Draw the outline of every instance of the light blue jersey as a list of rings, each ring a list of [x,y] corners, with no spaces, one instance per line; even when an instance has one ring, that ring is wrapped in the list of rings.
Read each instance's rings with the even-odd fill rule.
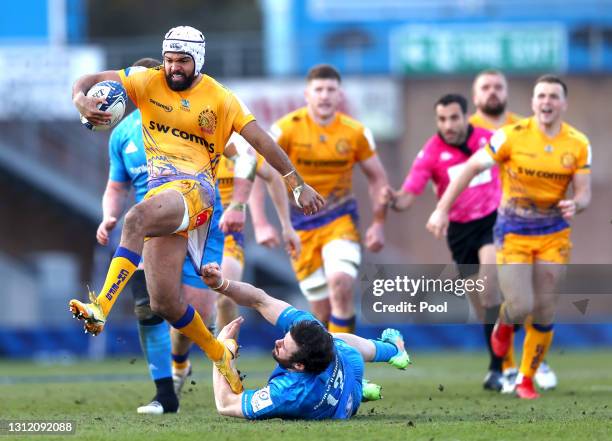
[[[109,177],[110,181],[125,182],[130,182],[135,191],[135,199],[137,203],[142,201],[147,192],[147,183],[148,179],[147,164],[142,135],[142,124],[140,111],[136,110],[123,119],[112,132],[109,141],[109,156],[110,160]],[[218,186],[216,186],[216,193],[214,210],[204,255],[204,263],[215,262],[221,264],[223,253],[224,235],[219,226],[219,221],[223,211]],[[190,259],[187,255],[183,265],[182,282],[188,285],[198,288],[208,288],[196,272]]]
[[[251,419],[280,418],[317,420],[326,419],[347,419],[356,413],[362,398],[362,381],[364,369],[364,360],[358,351],[339,339],[334,339],[335,357],[326,370],[319,374],[292,372],[278,365],[269,378],[267,386],[256,390],[245,390],[242,399],[242,410],[245,417]],[[284,335],[295,323],[305,320],[316,320],[312,314],[289,307],[279,317],[276,326]]]
[[[112,132],[109,141],[109,153],[110,161],[109,178],[111,181],[124,182],[130,182],[133,186],[135,190],[135,199],[137,203],[142,201],[147,191],[147,183],[148,177],[146,156],[143,145],[142,128],[142,124],[140,111],[136,110],[123,119]]]

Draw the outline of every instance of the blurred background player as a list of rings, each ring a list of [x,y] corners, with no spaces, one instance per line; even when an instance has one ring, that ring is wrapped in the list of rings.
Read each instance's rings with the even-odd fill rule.
[[[501,71],[491,69],[480,72],[473,81],[472,92],[473,103],[476,109],[475,113],[470,116],[469,121],[474,126],[488,129],[494,131],[505,125],[514,123],[523,118],[507,109],[508,89],[507,79]]]
[[[386,173],[376,153],[376,147],[370,130],[357,121],[338,111],[342,98],[340,74],[333,66],[322,64],[309,69],[305,94],[306,106],[288,114],[276,122],[272,128],[272,134],[296,166],[299,173],[303,174],[311,185],[327,199],[325,207],[314,216],[304,216],[294,204],[291,208],[291,219],[303,245],[300,256],[291,262],[303,293],[309,302],[313,314],[333,332],[353,332],[355,327],[355,309],[353,297],[354,284],[361,258],[360,239],[357,224],[358,213],[356,200],[352,193],[352,174],[354,165],[358,164],[367,178],[374,220],[366,232],[365,245],[370,251],[377,252],[384,247],[384,225],[386,206],[380,203],[380,193],[387,184]]]
[[[569,262],[571,247],[569,221],[590,204],[591,192],[590,176],[591,150],[589,138],[562,120],[567,108],[567,87],[560,77],[545,74],[536,81],[533,91],[532,104],[533,116],[496,131],[486,149],[472,156],[459,176],[448,187],[428,222],[428,229],[438,237],[446,233],[448,226],[448,214],[453,202],[475,175],[499,163],[502,174],[502,200],[494,232],[497,251],[498,275],[504,300],[491,340],[494,352],[499,356],[504,356],[510,347],[514,323],[524,323],[531,313],[531,323],[527,323],[520,369],[515,391],[518,397],[525,399],[539,398],[532,379],[552,342],[555,310],[558,297],[555,287],[563,273],[564,264]],[[572,199],[565,196],[571,182],[573,190]]]
[[[239,394],[234,393],[217,371],[213,371],[213,384],[216,407],[221,415],[252,419],[284,418],[313,420],[332,419],[347,419],[355,415],[362,401],[362,380],[364,372],[364,362],[386,362],[399,369],[406,369],[410,362],[401,333],[393,329],[386,329],[378,340],[370,340],[346,333],[329,333],[322,324],[310,313],[298,310],[287,303],[267,295],[264,291],[249,284],[224,279],[218,265],[213,263],[205,266],[203,273],[204,280],[218,292],[229,297],[236,303],[256,310],[284,336],[275,342],[272,356],[278,364],[269,378],[266,386],[256,390],[247,390]],[[234,339],[243,320],[240,316],[221,331],[218,338],[235,345]]]
[[[517,123],[523,117],[507,109],[508,95],[508,83],[504,74],[500,70],[490,69],[480,72],[474,79],[472,88],[473,103],[477,111],[470,116],[469,122],[473,125],[494,131],[505,125]],[[502,362],[502,369],[504,376],[504,386],[503,391],[509,392],[513,391],[514,385],[518,372],[514,356],[513,332],[511,338],[512,342],[507,353]],[[544,359],[538,368],[535,379],[539,386],[544,389],[551,389],[557,386],[557,376]],[[485,308],[484,314],[485,332],[491,357],[495,357],[490,347],[490,335],[499,312],[499,303]],[[517,324],[514,331],[518,331],[522,325]]]
[[[495,249],[493,243],[493,232],[501,191],[497,166],[474,178],[467,189],[457,198],[450,211],[450,225],[446,239],[454,261],[458,266],[459,273],[462,278],[477,278],[486,282],[485,289],[481,294],[467,296],[478,312],[494,310],[495,314],[489,321],[494,323],[499,311],[500,298],[495,267]],[[429,180],[433,181],[437,198],[441,197],[451,180],[456,177],[472,154],[485,146],[493,133],[483,128],[475,127],[468,122],[466,97],[456,94],[446,94],[434,104],[437,133],[429,139],[418,154],[400,190],[395,191],[388,186],[384,192],[384,203],[389,203],[395,211],[407,211],[426,187]],[[490,356],[489,370],[483,384],[485,389],[500,391],[502,387],[502,359],[494,354],[489,343],[493,326],[484,321],[485,336]],[[485,319],[480,312],[479,320]]]
[[[241,166],[236,160],[246,156],[251,156],[254,167],[249,167],[248,179],[260,179],[264,181],[270,195],[279,218],[282,230],[282,237],[289,255],[297,257],[300,251],[300,240],[292,226],[289,216],[287,192],[281,177],[260,155],[256,153],[240,135],[234,133],[231,137],[226,150],[230,150],[230,154],[221,158],[217,175],[217,179],[221,200],[224,210],[237,209],[246,212],[246,204],[233,202],[232,198],[236,176],[245,175],[238,170]],[[224,274],[233,280],[241,280],[244,266],[244,232],[240,230],[226,231],[223,253],[223,260],[221,266]],[[278,246],[278,239],[274,237],[275,232],[269,223],[265,214],[265,200],[261,197],[249,201],[255,234],[260,236],[264,246]],[[221,329],[238,316],[237,305],[229,297],[221,296],[217,300],[217,329]],[[262,227],[265,231],[261,232]]]
[[[191,342],[173,328],[170,335],[168,325],[162,318],[151,311],[144,272],[141,263],[129,283],[134,299],[141,346],[147,360],[150,375],[156,385],[157,392],[152,402],[137,409],[138,413],[156,414],[177,412],[178,408],[178,393],[190,368],[188,357],[188,350]],[[147,191],[147,165],[142,134],[142,123],[140,111],[136,110],[122,120],[113,131],[109,141],[109,177],[103,198],[103,219],[98,228],[96,236],[99,243],[104,246],[108,244],[110,233],[116,226],[125,208],[131,185],[134,189],[136,204],[142,200]],[[184,299],[195,307],[209,327],[213,324],[216,293],[210,290],[196,273],[187,256],[183,268],[181,291]],[[217,187],[214,213],[204,255],[204,262],[220,261],[222,257],[224,236],[219,227],[222,210],[220,195]],[[161,65],[161,61],[148,58],[135,61],[134,66],[153,68]],[[240,176],[237,180],[237,187],[243,187],[237,193],[248,197],[249,184]],[[242,222],[234,216],[232,228],[238,228]],[[245,201],[233,201],[236,206]]]

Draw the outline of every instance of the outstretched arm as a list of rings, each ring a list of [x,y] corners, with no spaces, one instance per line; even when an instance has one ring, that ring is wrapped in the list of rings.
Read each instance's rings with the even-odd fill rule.
[[[242,401],[243,393],[237,394],[233,393],[226,379],[222,376],[218,370],[213,368],[213,386],[216,408],[220,415],[244,418],[242,410]],[[243,317],[239,317],[226,325],[219,333],[218,340],[224,340],[228,338],[235,338],[243,321]]]
[[[219,265],[216,263],[209,263],[202,268],[202,275],[205,282],[212,289],[230,298],[239,305],[255,309],[272,325],[276,325],[279,317],[284,310],[291,305],[285,302],[270,296],[263,291],[247,283],[232,281],[223,278]]]

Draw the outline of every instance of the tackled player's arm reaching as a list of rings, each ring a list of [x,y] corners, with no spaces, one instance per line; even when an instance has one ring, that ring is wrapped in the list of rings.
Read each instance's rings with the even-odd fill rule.
[[[256,121],[250,121],[242,130],[240,134],[268,161],[268,163],[278,171],[292,191],[297,204],[302,208],[305,214],[315,214],[322,208],[325,202],[322,196],[317,193],[314,189],[307,184],[297,172],[287,155],[266,131],[262,129]]]
[[[242,408],[242,401],[244,392],[237,394],[233,393],[227,381],[217,369],[213,369],[213,388],[216,408],[220,415],[234,417],[245,418]],[[219,333],[218,340],[224,340],[230,338],[235,338],[238,334],[240,326],[243,320],[241,316],[226,325]]]
[[[217,292],[230,298],[239,305],[251,308],[257,310],[271,325],[276,325],[281,313],[291,305],[285,302],[270,296],[266,292],[247,283],[224,279],[219,266],[216,262],[204,265],[202,274],[204,281],[209,287]]]
[[[117,71],[105,71],[97,73],[85,75],[77,79],[73,86],[72,93],[72,97],[73,103],[81,115],[94,125],[105,124],[111,120],[112,114],[108,112],[100,111],[96,106],[105,102],[105,98],[99,98],[87,97],[86,94],[92,86],[102,81],[110,80],[121,83],[120,77]]]

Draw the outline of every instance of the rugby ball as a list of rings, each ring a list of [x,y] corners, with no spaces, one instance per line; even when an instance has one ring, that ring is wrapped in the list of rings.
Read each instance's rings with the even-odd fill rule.
[[[96,84],[86,93],[88,97],[105,98],[106,102],[98,105],[99,110],[110,112],[112,115],[110,122],[108,124],[96,125],[92,124],[83,116],[81,116],[81,123],[90,130],[95,131],[103,131],[111,129],[120,121],[124,114],[127,106],[127,94],[121,83],[114,81],[103,81]]]

